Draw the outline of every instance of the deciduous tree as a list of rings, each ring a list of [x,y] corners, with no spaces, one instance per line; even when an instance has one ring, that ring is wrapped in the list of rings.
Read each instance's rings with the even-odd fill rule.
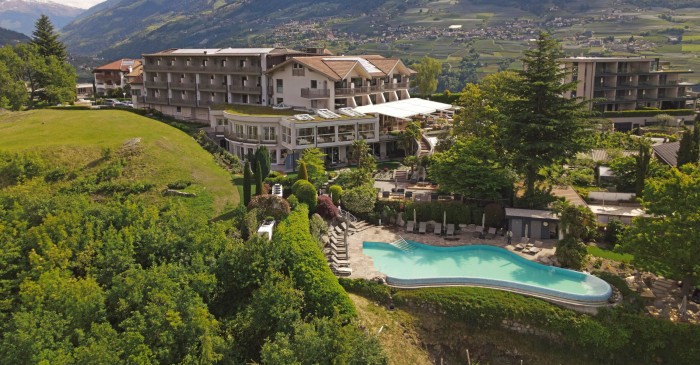
[[[700,170],[696,164],[687,164],[679,168],[672,168],[664,176],[649,179],[644,190],[642,205],[649,216],[635,218],[632,225],[623,238],[624,248],[634,255],[635,266],[679,280],[683,280],[683,295],[688,294],[691,288],[700,281],[700,235],[700,212],[698,208],[700,201]]]
[[[414,65],[415,71],[417,71],[416,82],[419,94],[424,96],[428,96],[436,91],[438,83],[438,77],[441,71],[441,67],[439,62],[431,57],[425,56],[420,63]]]

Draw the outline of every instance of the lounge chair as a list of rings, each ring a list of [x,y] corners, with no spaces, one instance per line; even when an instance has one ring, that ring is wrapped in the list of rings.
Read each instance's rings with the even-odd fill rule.
[[[331,260],[329,261],[340,267],[347,267],[350,265],[350,261],[346,259],[342,259],[337,256],[333,254],[331,254],[329,259]]]
[[[521,237],[521,239],[520,243],[524,244],[524,245],[529,243],[529,238],[525,237]]]
[[[538,247],[533,247],[529,248],[529,254],[534,255],[541,251],[542,251],[542,249]]]
[[[334,244],[331,244],[331,248],[334,252],[339,253],[347,253],[347,248],[344,246],[338,246]]]
[[[472,232],[472,234],[475,230],[476,232],[476,225],[474,224],[469,224],[466,230],[468,232]]]
[[[446,231],[446,235],[450,236],[454,236],[455,232],[455,225],[453,224],[447,224]]]
[[[419,233],[424,234],[426,233],[427,226],[427,222],[420,222],[419,225]]]
[[[443,234],[442,233],[442,224],[440,223],[436,223],[434,226],[434,234],[439,235]]]
[[[541,241],[536,240],[534,243],[534,246],[539,248],[543,246],[543,242]]]
[[[472,236],[475,238],[477,237],[481,237],[483,236],[483,232],[484,228],[483,226],[476,226],[476,227],[473,232]]]
[[[525,247],[525,245],[521,243],[519,243],[515,245],[514,248],[516,251],[520,251],[524,249]]]
[[[330,263],[329,266],[332,272],[333,272],[338,275],[343,276],[347,276],[352,274],[352,269],[348,267],[341,267],[333,263]]]
[[[408,221],[407,224],[406,228],[406,232],[408,232],[413,233],[415,229],[415,222],[413,221]]]
[[[496,228],[492,227],[490,227],[487,232],[486,237],[487,239],[491,239],[495,238],[497,230]]]

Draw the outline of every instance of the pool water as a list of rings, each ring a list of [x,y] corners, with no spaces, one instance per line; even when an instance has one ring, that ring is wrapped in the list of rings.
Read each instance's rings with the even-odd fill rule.
[[[400,285],[453,284],[471,284],[495,286],[528,291],[577,301],[605,301],[611,294],[610,285],[601,279],[585,273],[544,265],[528,260],[503,248],[479,245],[450,247],[435,247],[408,240],[398,244],[391,244],[379,242],[363,242],[363,252],[372,258],[377,269],[388,276],[388,282]]]

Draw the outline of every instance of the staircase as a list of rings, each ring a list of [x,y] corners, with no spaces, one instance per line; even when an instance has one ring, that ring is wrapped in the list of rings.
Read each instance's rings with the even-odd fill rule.
[[[399,239],[389,244],[391,245],[406,253],[411,253],[415,249],[414,245],[408,242],[402,237],[399,238]]]
[[[662,298],[666,297],[670,295],[673,290],[678,290],[677,282],[669,279],[665,279],[659,278],[652,283],[651,289],[654,295],[658,298]]]
[[[431,154],[431,147],[429,143],[424,139],[426,138],[421,138],[420,143],[420,151],[418,155],[420,157],[427,156]]]
[[[358,220],[350,224],[352,232],[356,233],[364,231],[372,227],[373,226],[369,223],[363,220]]]

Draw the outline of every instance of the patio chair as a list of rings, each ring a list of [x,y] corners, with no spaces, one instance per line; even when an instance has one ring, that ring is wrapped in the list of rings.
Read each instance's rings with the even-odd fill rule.
[[[525,237],[521,237],[521,239],[520,243],[524,244],[528,244],[529,242],[529,238]]]
[[[543,242],[541,241],[536,240],[534,243],[534,246],[540,248],[543,246]]]
[[[486,237],[487,239],[491,239],[495,238],[497,230],[496,228],[492,227],[490,227],[487,232]]]
[[[476,229],[476,225],[474,224],[469,224],[467,227],[466,231],[469,232],[474,232]]]
[[[347,267],[350,265],[350,261],[346,259],[342,259],[337,256],[333,254],[331,254],[330,259],[331,262],[338,266],[343,267]]]
[[[426,232],[427,226],[427,222],[420,222],[419,225],[419,233],[421,234],[425,234]]]
[[[541,251],[542,249],[538,247],[532,247],[530,248],[529,249],[529,254],[534,255]]]
[[[330,246],[333,252],[340,253],[347,253],[347,248],[343,245],[330,244],[332,245]]]
[[[474,230],[472,235],[474,238],[481,237],[483,234],[484,227],[482,226],[476,226]]]
[[[522,251],[525,247],[526,246],[521,243],[519,243],[515,245],[514,248],[517,251]]]
[[[341,276],[348,276],[352,274],[352,269],[348,267],[341,267],[333,263],[330,263],[329,266],[334,274]]]
[[[446,231],[446,235],[450,236],[454,236],[455,232],[455,225],[453,224],[447,224]]]
[[[442,233],[442,224],[440,223],[436,223],[434,226],[434,234],[439,235],[443,234]]]
[[[406,232],[414,233],[413,232],[415,231],[415,222],[413,221],[408,221],[407,224],[406,228]]]

